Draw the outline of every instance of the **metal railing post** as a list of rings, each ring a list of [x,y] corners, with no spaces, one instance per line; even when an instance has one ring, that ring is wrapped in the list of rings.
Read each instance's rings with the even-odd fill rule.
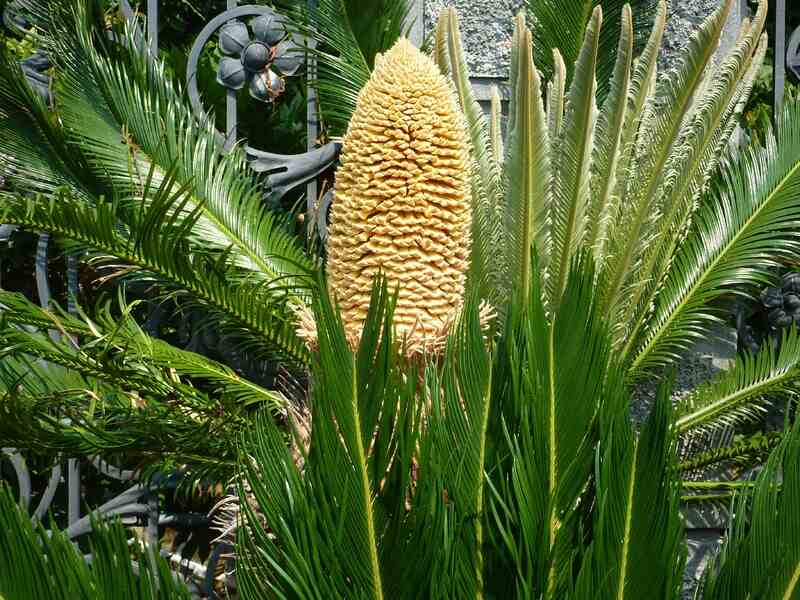
[[[236,142],[238,134],[237,127],[238,122],[237,105],[237,91],[228,89],[226,93],[226,129],[225,150],[230,150]],[[229,10],[236,8],[238,5],[238,0],[227,0],[226,8]]]
[[[154,59],[158,57],[158,0],[148,0],[147,7],[147,32],[148,44],[151,55]]]
[[[318,105],[316,91],[313,86],[307,84],[307,149],[311,152],[316,146],[316,142],[319,135]],[[315,177],[308,182],[306,189],[306,220],[308,240],[312,240],[316,230],[312,225],[312,218],[314,214],[318,195],[318,184]],[[307,82],[313,80],[316,75],[316,62],[312,54],[308,52],[306,66]],[[315,10],[317,4],[317,0],[306,0],[309,11]],[[307,42],[310,48],[315,47],[315,41],[309,38]],[[320,211],[316,219],[323,219],[326,217]]]
[[[782,112],[786,78],[786,0],[775,0],[775,24],[774,41],[775,45],[774,58],[774,81],[773,120],[776,124]]]

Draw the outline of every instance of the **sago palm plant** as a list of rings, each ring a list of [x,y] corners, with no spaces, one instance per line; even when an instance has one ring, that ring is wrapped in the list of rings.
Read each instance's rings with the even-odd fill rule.
[[[12,157],[14,192],[0,195],[0,222],[59,233],[79,256],[193,301],[249,351],[281,356],[311,367],[311,434],[299,435],[285,399],[210,360],[151,338],[140,329],[126,303],[74,316],[38,309],[19,297],[4,293],[3,442],[24,447],[34,439],[62,451],[91,453],[136,448],[148,459],[164,455],[185,466],[232,460],[231,436],[241,429],[237,583],[246,598],[677,598],[683,561],[679,506],[681,470],[732,456],[738,448],[717,448],[679,466],[675,450],[680,435],[723,428],[756,415],[767,394],[791,393],[799,376],[800,338],[789,335],[776,355],[768,348],[671,407],[668,382],[642,431],[635,432],[628,418],[631,387],[644,378],[658,378],[720,318],[717,300],[756,287],[774,266],[800,252],[800,107],[790,105],[765,147],[729,155],[729,143],[766,49],[766,2],[742,27],[734,50],[711,66],[731,0],[699,28],[674,74],[657,80],[656,65],[667,9],[660,2],[653,30],[636,61],[631,10],[623,6],[613,76],[598,108],[596,76],[604,12],[593,11],[570,78],[557,51],[552,80],[545,85],[533,60],[532,35],[521,16],[514,21],[508,135],[501,140],[498,109],[487,119],[471,95],[454,10],[441,14],[431,61],[402,41],[380,59],[355,108],[345,141],[329,244],[330,277],[312,275],[300,247],[260,205],[258,190],[237,154],[218,156],[208,126],[194,122],[176,86],[130,42],[110,47],[88,1],[56,19],[47,42],[57,61],[55,118],[36,100],[8,59],[0,83],[0,154]],[[758,485],[751,523],[740,515],[730,545],[705,583],[707,598],[726,598],[734,563],[777,566],[748,576],[748,591],[777,590],[777,598],[798,598],[798,564],[787,535],[769,547],[762,536],[799,517],[792,505],[795,479],[775,458]],[[782,442],[778,456],[793,457],[796,430]],[[438,340],[408,351],[418,331]],[[283,422],[261,410],[253,426],[252,407],[266,404]],[[158,427],[186,432],[175,444]],[[63,332],[58,342],[44,336],[48,328]],[[140,425],[129,437],[126,420]]]

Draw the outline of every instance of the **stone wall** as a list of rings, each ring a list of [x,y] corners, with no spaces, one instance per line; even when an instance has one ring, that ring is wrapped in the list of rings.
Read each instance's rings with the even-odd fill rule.
[[[421,38],[427,38],[435,28],[436,20],[441,9],[446,6],[455,6],[459,12],[463,37],[471,76],[479,82],[494,80],[503,80],[507,77],[510,48],[511,20],[524,4],[524,0],[417,0],[421,17],[417,34]],[[720,4],[721,0],[669,0],[669,16],[661,60],[662,70],[673,65],[677,54],[685,47],[691,34],[704,19]],[[735,32],[740,21],[740,10],[735,10],[730,20],[722,46],[728,45],[735,40]]]

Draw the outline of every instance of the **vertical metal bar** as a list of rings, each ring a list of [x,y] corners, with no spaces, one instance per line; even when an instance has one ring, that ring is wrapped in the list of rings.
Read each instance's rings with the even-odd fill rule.
[[[776,124],[782,112],[786,75],[786,0],[776,0],[775,5],[775,27],[774,42],[775,46],[774,57],[774,84],[773,119]]]
[[[737,125],[736,131],[731,140],[731,143],[735,150],[738,149],[744,149],[747,144],[747,136],[742,126],[741,125]],[[737,28],[736,30],[738,31],[745,19],[749,18],[750,14],[749,9],[749,4],[748,0],[739,0],[739,10]]]
[[[412,0],[411,6],[408,16],[407,27],[409,27],[408,36],[409,40],[416,46],[421,47],[425,40],[424,21],[424,0]]]
[[[307,150],[313,150],[316,146],[319,130],[317,94],[315,88],[307,84]],[[312,226],[318,194],[318,184],[315,177],[308,182],[306,190],[306,228],[309,241],[312,239],[317,228]],[[307,81],[312,81],[316,76],[316,61],[311,53],[307,53]],[[317,5],[317,0],[307,0],[307,6],[310,11],[315,9]],[[307,42],[309,48],[315,48],[315,40],[309,38]],[[316,217],[321,219],[326,217],[320,213]]]
[[[68,522],[70,526],[75,523],[81,518],[80,503],[81,482],[80,465],[78,459],[69,459],[67,462],[67,481],[68,503]]]
[[[77,299],[79,290],[78,279],[78,263],[77,258],[74,254],[67,255],[67,277],[68,299],[67,309],[70,314],[77,314]]]
[[[148,0],[147,19],[147,29],[148,43],[151,55],[155,59],[158,55],[158,0]]]
[[[148,518],[146,534],[148,544],[154,549],[158,547],[159,497],[157,491],[152,490],[147,497],[148,511]]]
[[[237,129],[238,120],[237,109],[237,92],[234,90],[228,90],[226,94],[226,137],[224,150],[229,150],[236,142],[238,134]],[[238,4],[238,0],[227,0],[226,8],[229,10],[236,8]]]

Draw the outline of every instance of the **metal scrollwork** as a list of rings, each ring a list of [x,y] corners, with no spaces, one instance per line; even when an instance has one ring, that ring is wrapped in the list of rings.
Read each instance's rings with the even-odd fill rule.
[[[233,94],[247,87],[251,96],[262,102],[271,103],[285,91],[284,78],[296,75],[305,59],[285,16],[276,13],[267,6],[247,5],[228,10],[209,21],[197,37],[189,55],[187,69],[187,86],[190,102],[197,117],[203,121],[209,118],[203,106],[198,88],[197,71],[200,57],[207,43],[217,34],[219,49],[223,55],[217,71],[217,82]],[[284,155],[267,152],[245,145],[245,151],[253,171],[269,175],[270,196],[277,199],[292,189],[315,178],[336,161],[340,151],[340,145],[333,142],[303,154]],[[231,119],[231,111],[235,111],[235,106],[229,106],[229,131],[224,135],[218,132],[218,142],[222,148],[229,148],[236,141],[235,118]],[[251,18],[247,24],[244,18]]]
[[[788,44],[787,55],[787,66],[797,80],[800,81],[800,27],[798,27],[791,36]]]

